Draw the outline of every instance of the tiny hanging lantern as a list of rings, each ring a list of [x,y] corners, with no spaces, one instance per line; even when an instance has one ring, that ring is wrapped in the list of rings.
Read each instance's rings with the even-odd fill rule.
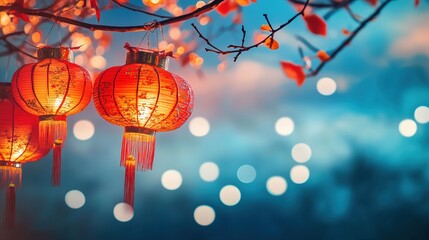
[[[66,120],[67,116],[75,114],[83,110],[91,100],[92,84],[90,76],[86,69],[73,63],[73,53],[70,48],[62,48],[40,47],[37,52],[39,61],[36,63],[27,64],[23,66],[15,72],[12,81],[12,93],[16,103],[23,109],[29,113],[39,116],[39,143],[41,148],[49,148],[54,147],[53,157],[54,157],[52,177],[52,185],[60,185],[61,161],[61,150],[65,142],[67,133],[67,124]]]
[[[44,157],[48,153],[50,149],[43,149],[38,147],[38,117],[30,114],[24,111],[14,103],[11,93],[11,88],[10,83],[0,83],[0,177],[0,186],[3,188],[8,187],[6,199],[5,224],[7,229],[14,229],[15,215],[15,188],[20,187],[22,179],[22,165],[25,163],[39,160]]]
[[[124,201],[133,207],[134,195],[134,184],[135,170],[147,170],[152,169],[155,145],[155,136],[156,132],[170,131],[179,128],[190,117],[193,107],[193,91],[185,80],[167,71],[168,59],[167,53],[129,47],[126,43],[127,52],[126,65],[112,67],[100,73],[94,83],[93,98],[98,113],[108,122],[125,127],[122,143],[121,158],[120,164],[125,167]]]

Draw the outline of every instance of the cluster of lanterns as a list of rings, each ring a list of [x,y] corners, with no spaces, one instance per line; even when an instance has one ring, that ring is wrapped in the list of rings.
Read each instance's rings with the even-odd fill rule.
[[[59,185],[61,177],[61,151],[67,139],[67,117],[80,112],[86,107],[92,98],[100,116],[110,123],[124,127],[120,165],[125,167],[124,201],[132,206],[134,202],[134,188],[135,170],[151,170],[155,149],[155,133],[178,129],[190,117],[193,107],[193,93],[189,84],[183,79],[167,71],[168,53],[130,47],[126,45],[128,51],[125,65],[110,68],[100,73],[93,85],[89,74],[86,69],[73,63],[73,52],[67,48],[42,47],[37,50],[38,62],[24,65],[14,73],[11,83],[0,83],[0,186],[8,188],[5,215],[6,228],[14,228],[15,190],[21,183],[22,164],[41,159],[53,148],[52,185]]]

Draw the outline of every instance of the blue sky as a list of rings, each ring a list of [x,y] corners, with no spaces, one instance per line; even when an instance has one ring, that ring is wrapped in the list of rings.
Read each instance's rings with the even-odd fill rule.
[[[68,118],[69,137],[63,152],[62,186],[54,188],[50,186],[51,154],[41,161],[24,166],[22,189],[18,189],[17,216],[17,227],[20,231],[9,235],[35,239],[140,239],[146,237],[150,239],[245,239],[364,239],[399,238],[426,239],[429,217],[428,124],[417,124],[417,132],[410,138],[403,137],[397,129],[403,119],[414,119],[414,110],[420,106],[429,106],[429,37],[427,23],[429,19],[427,2],[417,9],[410,3],[395,0],[387,7],[376,21],[370,25],[316,77],[310,79],[300,88],[284,76],[280,69],[279,60],[299,60],[293,34],[302,34],[323,49],[329,50],[341,41],[340,28],[354,26],[345,13],[340,13],[329,20],[329,33],[327,38],[314,37],[307,33],[301,20],[294,22],[279,35],[280,49],[274,52],[263,47],[242,55],[237,63],[229,61],[227,70],[221,74],[216,71],[217,55],[200,52],[205,59],[203,79],[190,67],[180,68],[179,64],[172,62],[170,70],[188,80],[195,92],[195,108],[190,120],[177,131],[157,134],[154,169],[149,172],[137,172],[134,216],[130,222],[118,222],[113,215],[113,209],[122,199],[124,169],[119,166],[122,129],[107,123],[98,116],[92,102],[82,113]],[[259,1],[244,9],[244,23],[250,33],[264,23],[262,13],[268,13],[274,25],[281,23],[293,13],[293,9],[284,1]],[[141,33],[132,33],[132,38],[114,34],[112,47],[105,55],[109,66],[122,65],[125,53],[122,48],[124,41],[140,42]],[[87,141],[76,140],[72,128],[80,120],[90,120],[95,126],[95,135]],[[171,168],[181,173],[183,181],[179,188],[173,191],[166,190],[161,183],[162,174]],[[194,210],[201,205],[209,205],[215,212],[215,220],[208,226],[200,226],[194,219]],[[241,198],[235,206],[225,206],[219,197],[220,190],[227,185],[233,185],[240,190]],[[199,174],[200,165],[208,161],[216,163],[219,168],[219,176],[214,182],[204,182]],[[302,164],[295,162],[291,155],[292,147],[298,143],[307,143],[312,152],[310,160]],[[287,182],[287,191],[277,197],[267,191],[266,185],[271,176],[282,176]],[[69,209],[64,200],[66,193],[74,189],[81,191],[86,197],[85,205],[78,209]],[[210,124],[210,131],[203,137],[195,137],[189,130],[191,120],[203,116]],[[330,77],[337,83],[337,90],[332,96],[323,96],[317,91],[316,84],[321,77]],[[290,117],[295,123],[294,131],[288,136],[279,136],[274,127],[279,117]],[[296,165],[305,165],[311,174],[305,183],[297,184],[291,179],[290,170]],[[256,177],[252,183],[242,183],[237,177],[237,170],[246,163],[256,169]],[[241,35],[226,33],[215,43],[222,44],[240,40]],[[372,10],[363,3],[357,5],[356,12],[366,15]],[[107,15],[102,15],[102,21],[118,22]],[[188,28],[191,21],[183,25]]]

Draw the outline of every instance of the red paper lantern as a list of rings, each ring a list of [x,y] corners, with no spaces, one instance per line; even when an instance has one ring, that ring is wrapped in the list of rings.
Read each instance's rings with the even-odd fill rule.
[[[73,58],[73,54],[71,50],[67,48],[57,48],[43,47],[38,49],[38,62],[24,65],[14,73],[12,81],[12,94],[17,104],[23,109],[29,113],[39,116],[39,127],[40,131],[39,142],[41,148],[50,148],[54,145],[54,157],[52,183],[55,185],[60,185],[61,155],[61,150],[65,142],[67,134],[67,126],[66,117],[81,111],[87,106],[91,99],[92,87],[90,76],[86,69],[71,62]]]
[[[168,57],[164,54],[157,52],[128,47],[126,65],[112,67],[100,73],[94,83],[93,97],[96,108],[100,115],[108,122],[125,127],[122,144],[121,159],[121,166],[126,166],[124,201],[133,206],[135,168],[142,170],[152,169],[155,145],[155,136],[156,132],[170,131],[178,128],[190,117],[193,106],[193,93],[191,88],[185,80],[167,71]]]
[[[15,187],[21,186],[22,176],[22,164],[29,162],[36,161],[44,157],[48,153],[50,149],[43,149],[38,147],[38,117],[25,112],[14,103],[11,93],[11,88],[10,83],[0,83],[0,176],[0,187],[8,187],[6,205],[5,226],[10,229],[14,227],[15,205]]]

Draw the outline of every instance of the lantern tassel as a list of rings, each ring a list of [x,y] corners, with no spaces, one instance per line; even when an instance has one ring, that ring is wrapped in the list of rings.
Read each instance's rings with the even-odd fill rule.
[[[6,188],[9,184],[13,183],[18,187],[22,186],[21,185],[22,179],[22,169],[20,164],[8,163],[10,165],[4,166],[0,166],[0,187],[2,188]],[[0,160],[0,164],[2,163]]]
[[[16,192],[15,185],[12,183],[11,183],[8,188],[7,192],[6,201],[6,207],[4,225],[5,223],[5,228],[8,230],[13,230],[15,226],[15,218],[16,198]]]
[[[135,182],[135,159],[131,156],[126,160],[125,165],[125,172],[124,193],[124,202],[128,204],[133,207],[134,207],[134,202]]]
[[[127,159],[131,156],[136,159],[137,170],[152,170],[155,148],[155,131],[151,131],[147,129],[138,128],[137,130],[141,132],[131,131],[127,127],[124,133],[122,142],[121,161],[121,166],[125,166]],[[142,131],[147,131],[143,133]]]
[[[50,149],[54,143],[57,139],[65,140],[67,136],[67,127],[66,116],[49,115],[39,116],[39,146],[44,149]]]
[[[52,179],[51,179],[53,187],[54,186],[59,186],[61,181],[61,155],[63,145],[62,144],[62,140],[58,139],[56,140],[55,141],[53,147],[53,160],[52,175]]]

